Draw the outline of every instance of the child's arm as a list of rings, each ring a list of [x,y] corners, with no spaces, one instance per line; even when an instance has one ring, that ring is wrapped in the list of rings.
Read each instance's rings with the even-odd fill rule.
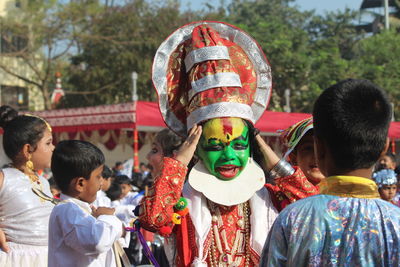
[[[70,203],[66,203],[56,207],[55,209],[60,208],[57,220],[61,228],[63,233],[62,237],[67,246],[85,255],[99,254],[107,251],[112,248],[113,243],[122,236],[122,223],[118,218],[112,215],[109,215],[113,209],[107,209],[106,212],[103,208],[97,211],[97,218],[85,212],[74,204]]]
[[[0,249],[5,252],[9,252],[10,251],[6,238],[4,231],[1,228],[0,230]],[[3,183],[4,179],[4,175],[2,171],[0,171],[0,188],[2,188]]]
[[[8,245],[4,231],[1,228],[0,231],[0,249],[5,252],[7,253],[10,252],[10,249]]]

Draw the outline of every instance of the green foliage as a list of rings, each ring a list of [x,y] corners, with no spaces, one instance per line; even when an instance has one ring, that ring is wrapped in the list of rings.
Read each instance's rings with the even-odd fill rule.
[[[383,32],[383,33],[371,36],[360,41],[357,47],[355,65],[358,71],[358,76],[362,78],[368,79],[379,85],[381,87],[388,93],[390,99],[394,105],[394,110],[396,118],[399,119],[400,115],[400,48],[398,45],[400,41],[400,36],[395,30]]]
[[[273,97],[269,109],[281,110],[285,104],[284,93],[287,88],[291,91],[290,104],[293,112],[311,112],[314,101],[323,89],[345,78],[367,78],[386,89],[396,108],[396,115],[399,115],[400,93],[398,86],[400,82],[399,66],[400,59],[399,34],[394,31],[384,32],[370,37],[355,31],[354,25],[358,14],[354,11],[348,10],[317,15],[312,11],[300,11],[294,4],[294,0],[241,0],[223,1],[216,7],[206,3],[201,10],[193,11],[190,6],[181,8],[179,0],[162,1],[158,0],[129,0],[125,1],[111,0],[49,0],[45,1],[28,1],[30,7],[25,9],[22,15],[12,15],[2,21],[2,31],[6,30],[22,36],[31,34],[30,47],[26,52],[36,51],[36,60],[40,59],[41,70],[37,68],[38,78],[30,81],[41,89],[47,101],[51,92],[54,71],[63,71],[63,87],[67,94],[59,107],[73,107],[126,102],[132,100],[132,84],[131,75],[134,70],[138,73],[138,94],[140,100],[156,100],[157,96],[152,86],[151,77],[152,60],[159,45],[177,28],[189,22],[205,19],[228,22],[248,32],[262,47],[271,65],[273,73]]]

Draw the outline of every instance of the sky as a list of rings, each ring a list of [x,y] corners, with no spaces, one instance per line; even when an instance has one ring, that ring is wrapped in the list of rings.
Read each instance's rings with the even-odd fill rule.
[[[358,10],[361,5],[362,0],[295,0],[294,4],[299,6],[300,10],[305,11],[303,10],[308,10],[315,9],[317,14],[323,15],[326,11],[330,11],[343,10],[347,7],[351,9]],[[181,0],[182,7],[185,7],[189,2],[192,9],[199,9],[203,7],[205,2],[212,4],[219,5],[219,0],[207,0],[209,1],[201,0],[192,1],[188,0]],[[226,3],[230,2],[229,0],[225,0]]]
[[[351,9],[357,10],[361,7],[362,0],[295,0],[295,4],[299,6],[300,10],[308,10],[315,9],[317,13],[321,15],[328,11],[345,10],[346,6],[347,7]]]

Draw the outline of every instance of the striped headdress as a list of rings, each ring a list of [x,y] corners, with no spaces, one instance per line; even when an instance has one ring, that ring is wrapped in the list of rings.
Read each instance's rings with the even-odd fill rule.
[[[281,141],[285,147],[283,153],[284,151],[284,158],[287,158],[290,153],[292,152],[303,137],[309,130],[313,129],[313,118],[311,117],[306,119],[302,120],[291,126],[282,132],[280,136]]]

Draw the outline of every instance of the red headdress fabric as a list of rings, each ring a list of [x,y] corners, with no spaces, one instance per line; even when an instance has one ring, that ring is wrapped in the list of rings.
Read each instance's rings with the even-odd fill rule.
[[[267,107],[271,93],[271,70],[267,60],[258,44],[247,34],[234,26],[219,22],[202,21],[186,25],[172,33],[160,46],[155,56],[153,66],[153,83],[158,93],[160,110],[167,125],[174,131],[183,136],[193,125],[209,119],[221,117],[239,117],[254,123],[258,120]]]

